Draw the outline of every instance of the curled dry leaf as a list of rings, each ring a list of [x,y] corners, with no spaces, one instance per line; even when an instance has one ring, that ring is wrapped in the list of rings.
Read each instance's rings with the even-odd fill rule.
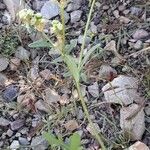
[[[76,120],[70,120],[64,125],[66,129],[67,130],[72,131],[78,128],[79,128],[79,126]]]

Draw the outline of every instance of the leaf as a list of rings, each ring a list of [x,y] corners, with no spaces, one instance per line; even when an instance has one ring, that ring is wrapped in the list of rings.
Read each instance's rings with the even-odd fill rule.
[[[79,134],[78,133],[74,133],[70,138],[70,150],[81,150],[81,146],[80,148],[81,144],[81,139]]]
[[[72,39],[70,42],[70,44],[67,44],[65,47],[65,53],[68,54],[72,51],[72,49],[76,47],[77,45],[77,40],[76,39]]]
[[[84,65],[89,59],[89,58],[94,51],[98,48],[102,48],[100,46],[100,44],[98,44],[94,46],[87,52],[82,61],[80,69],[82,69],[82,68]]]
[[[67,146],[62,140],[61,142],[61,140],[56,138],[53,134],[46,132],[44,132],[43,135],[44,137],[48,142],[51,146],[61,146],[61,147],[65,149],[63,150],[69,150],[68,144]]]
[[[70,71],[70,72],[77,83],[78,82],[79,82],[80,77],[79,76],[79,71],[77,67],[77,64],[75,63],[75,59],[69,55],[64,55],[64,59],[66,64],[67,64],[68,68]]]
[[[39,39],[41,40],[38,40],[28,45],[30,48],[44,48],[48,47],[48,48],[52,47],[52,44],[48,42],[48,41],[44,39]]]

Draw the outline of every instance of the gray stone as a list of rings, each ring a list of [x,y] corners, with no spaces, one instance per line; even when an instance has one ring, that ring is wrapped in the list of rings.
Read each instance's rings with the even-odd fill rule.
[[[145,38],[149,36],[149,33],[143,29],[139,29],[135,31],[132,36],[135,40],[139,40]]]
[[[101,8],[104,10],[108,10],[109,8],[109,6],[107,5],[105,5]]]
[[[7,130],[7,134],[10,138],[13,134],[13,131],[10,129]]]
[[[44,5],[45,1],[41,0],[43,1],[38,0],[34,0],[33,3],[33,9],[38,11],[41,10],[42,6]]]
[[[4,127],[9,125],[10,124],[9,120],[6,119],[2,117],[0,117],[0,126],[3,126]]]
[[[35,150],[46,150],[48,147],[48,143],[42,136],[38,136],[34,138],[33,137],[31,144],[32,149]]]
[[[3,86],[4,86],[6,81],[8,80],[6,76],[4,74],[0,73],[0,85]]]
[[[132,141],[139,140],[141,139],[143,134],[145,130],[145,115],[143,109],[142,109],[136,113],[137,114],[133,117],[129,119],[126,119],[130,116],[134,114],[137,110],[139,106],[137,104],[134,104],[130,105],[131,106],[121,108],[120,113],[120,126],[121,128],[128,137],[130,137],[131,142]]]
[[[137,7],[131,7],[130,10],[132,15],[134,15],[138,16],[142,11],[142,9]]]
[[[112,12],[114,13],[112,14],[116,17],[114,18],[119,18],[120,17],[119,12],[120,11],[116,10]]]
[[[0,60],[0,71],[1,71],[5,70],[8,66],[9,62],[7,58],[1,57]]]
[[[19,148],[20,146],[19,141],[16,140],[12,141],[12,142],[10,146],[10,149],[15,150]]]
[[[5,100],[7,101],[5,102],[13,102],[11,101],[15,100],[16,96],[17,98],[18,92],[18,87],[12,85],[10,86],[9,86],[3,91],[2,96],[4,99]]]
[[[66,11],[69,12],[77,10],[81,7],[80,6],[79,4],[69,3],[71,4],[68,4]]]
[[[83,42],[83,35],[80,35],[78,38],[78,44],[82,44]],[[87,45],[90,43],[91,39],[90,37],[86,37],[85,42],[86,46]]]
[[[120,22],[127,24],[131,21],[130,19],[124,16],[120,16],[119,21],[120,19]]]
[[[46,2],[45,3],[41,9],[41,13],[44,18],[49,19],[50,19],[57,16],[58,14],[59,16],[60,9],[58,3],[53,0],[50,0]]]
[[[99,90],[98,83],[96,82],[92,85],[88,86],[88,91],[92,96],[96,98],[97,97],[99,97]]]
[[[79,21],[80,21],[82,13],[82,11],[81,10],[77,10],[72,12],[71,11],[70,17],[71,15],[71,23],[75,23]]]
[[[35,108],[38,110],[43,111],[47,113],[49,112],[49,110],[46,104],[43,100],[38,100],[35,104]]]
[[[20,137],[18,138],[20,145],[29,145],[30,144],[28,140],[26,138]]]
[[[138,40],[134,45],[134,47],[133,45],[134,49],[138,50],[141,49],[143,44],[142,41]]]
[[[147,116],[150,116],[150,103],[149,105],[144,108],[146,109],[144,109]]]
[[[14,130],[18,130],[22,127],[24,126],[25,121],[21,119],[20,119],[18,120],[17,120],[11,123],[11,128],[14,132]]]
[[[20,45],[17,49],[17,51],[15,53],[15,57],[16,57],[23,61],[29,60],[30,54],[30,52],[25,49],[21,46]]]

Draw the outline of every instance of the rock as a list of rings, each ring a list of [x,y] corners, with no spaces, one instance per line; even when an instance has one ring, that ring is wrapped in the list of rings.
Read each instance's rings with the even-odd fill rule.
[[[6,5],[0,2],[0,10],[5,10],[6,9]]]
[[[31,144],[32,149],[35,150],[46,150],[47,149],[49,144],[48,143],[42,136],[38,136],[34,138],[33,137]]]
[[[142,43],[143,45],[142,41],[138,40],[134,45],[134,47],[133,45],[134,49],[138,50],[142,48]]]
[[[6,81],[8,80],[6,76],[4,74],[0,73],[0,86],[4,86]]]
[[[10,137],[12,137],[13,133],[14,132],[10,129],[7,130],[7,135]]]
[[[75,3],[72,3],[68,4],[66,11],[69,12],[77,10],[81,7],[80,5],[76,3],[74,4]]]
[[[19,141],[16,140],[12,141],[12,142],[10,146],[10,149],[14,150],[19,149],[20,146]]]
[[[18,130],[22,127],[24,126],[25,122],[24,120],[20,119],[18,120],[17,120],[11,123],[11,128],[13,131]]]
[[[30,70],[30,75],[29,75],[33,82],[34,81],[39,77],[39,69],[37,65],[33,66]]]
[[[6,119],[2,117],[0,117],[0,126],[4,127],[9,125],[10,124],[9,120]]]
[[[126,9],[125,5],[120,5],[118,8],[119,11],[124,11]]]
[[[143,29],[139,29],[135,31],[132,36],[135,40],[138,40],[143,39],[149,36],[149,33]]]
[[[1,57],[0,60],[0,72],[4,70],[8,67],[9,62],[7,58]]]
[[[30,144],[28,140],[26,138],[20,137],[18,138],[20,145],[29,145]]]
[[[12,21],[14,21],[16,17],[16,15],[19,11],[23,9],[27,6],[24,1],[25,0],[3,0],[3,1],[7,7],[8,10],[11,16]]]
[[[137,7],[130,7],[131,14],[134,15],[139,16],[142,11],[142,9]]]
[[[78,38],[78,43],[81,44],[83,43],[83,35],[80,35]],[[90,37],[86,37],[85,42],[86,46],[87,45],[90,43],[91,39]]]
[[[93,135],[94,135],[92,127],[91,127],[89,123],[86,128],[87,130],[87,132],[88,130],[90,134]],[[94,127],[98,133],[100,132],[100,128],[98,124],[97,123],[93,123]]]
[[[108,42],[104,48],[104,50],[115,51],[116,51],[116,42],[113,40],[112,39],[109,43]]]
[[[45,91],[45,100],[48,104],[52,104],[54,101],[55,103],[59,101],[61,97],[57,94],[59,93],[57,93],[53,90],[52,90],[49,88],[48,87]]]
[[[92,85],[88,86],[88,91],[92,96],[96,98],[99,97],[99,90],[98,83],[96,82]]]
[[[81,10],[78,10],[71,12],[70,17],[71,15],[71,23],[75,23],[79,21],[80,21],[81,15],[82,15],[82,11]]]
[[[132,145],[127,149],[125,150],[150,150],[147,145],[146,145],[143,143],[139,141],[138,141]]]
[[[11,85],[9,86],[3,91],[2,96],[6,101],[7,102],[13,102],[11,101],[15,100],[16,96],[17,97],[19,89],[18,91],[18,87],[14,86],[15,85]]]
[[[20,65],[20,59],[18,58],[12,58],[10,61],[10,69],[16,71]]]
[[[70,120],[64,125],[67,130],[72,131],[78,128],[79,128],[79,126],[76,120]]]
[[[15,53],[15,57],[19,58],[20,60],[25,61],[29,60],[30,54],[30,52],[25,49],[21,46],[20,45],[17,49],[17,51]]]
[[[123,11],[124,16],[125,15],[129,14],[130,10],[128,9],[127,9]]]
[[[97,26],[93,23],[95,22],[91,22],[91,26],[90,29],[92,33],[97,34],[98,30],[97,32]]]
[[[101,8],[104,10],[108,10],[109,8],[109,6],[107,5],[105,5]]]
[[[130,139],[132,141],[139,140],[141,139],[143,134],[145,130],[145,115],[143,109],[142,109],[139,111],[138,112],[135,116],[130,119],[126,119],[129,117],[137,111],[137,109],[141,106],[139,106],[136,104],[131,104],[130,106],[121,108],[120,113],[120,126],[121,128]]]
[[[138,80],[136,78],[132,77],[124,76],[125,75],[120,75],[111,82],[106,84],[102,89],[103,93],[104,91],[104,96],[106,100],[106,101],[114,103],[122,104],[126,106],[133,103],[134,102],[142,102],[143,100],[139,95],[138,91],[137,93],[138,84]]]
[[[120,17],[119,12],[120,11],[116,10],[112,12],[114,13],[112,14],[116,17],[114,18],[119,18]]]
[[[119,19],[121,23],[123,23],[128,24],[130,21],[130,19],[126,17],[122,16],[121,15]]]
[[[34,0],[33,3],[33,10],[35,10],[40,11],[45,2],[46,1]]]
[[[52,18],[57,16],[58,14],[59,16],[60,9],[58,3],[53,0],[49,0],[48,2],[47,0],[41,9],[41,12],[42,16],[46,19],[52,19]]]
[[[44,70],[39,73],[44,80],[50,80],[52,76],[52,74],[50,70],[48,69],[46,69]]]
[[[42,111],[48,113],[49,111],[49,110],[46,104],[43,100],[38,100],[35,104],[35,108],[40,111]]]
[[[117,78],[117,71],[113,68],[107,64],[102,64],[104,65],[101,65],[99,72],[99,77],[102,79],[106,79],[104,80],[110,81],[114,79],[116,76]]]

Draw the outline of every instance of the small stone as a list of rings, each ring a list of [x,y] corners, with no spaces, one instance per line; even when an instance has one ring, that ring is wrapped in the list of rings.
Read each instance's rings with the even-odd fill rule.
[[[9,62],[7,58],[1,57],[0,60],[0,72],[4,70],[8,67]]]
[[[47,149],[49,144],[48,143],[42,136],[39,136],[35,137],[32,139],[31,146],[33,150],[46,150]]]
[[[64,125],[67,130],[72,131],[78,128],[79,128],[79,126],[76,120],[70,120]]]
[[[102,79],[106,79],[104,80],[110,81],[114,79],[116,76],[117,78],[117,71],[113,68],[107,64],[102,64],[104,65],[101,65],[99,72],[99,77]]]
[[[17,49],[17,51],[15,53],[15,57],[16,57],[23,61],[29,60],[30,54],[30,52],[25,49],[21,46],[20,45]]]
[[[138,40],[143,39],[149,36],[149,33],[143,29],[139,29],[135,31],[132,36],[135,40]]]
[[[10,146],[10,149],[14,150],[19,149],[20,146],[19,141],[16,140],[12,141],[12,142]]]
[[[130,21],[130,19],[126,17],[122,16],[121,15],[119,19],[121,23],[123,23],[128,24]]]
[[[146,109],[144,109],[147,116],[150,116],[150,103],[149,105],[144,108]]]
[[[20,59],[18,58],[12,58],[10,61],[10,69],[16,71],[20,65]]]
[[[24,126],[25,121],[20,119],[18,120],[17,120],[11,123],[11,128],[13,131],[18,130],[22,127]]]
[[[142,11],[142,9],[137,7],[131,7],[130,10],[132,15],[134,15],[139,16]]]
[[[92,85],[88,86],[88,91],[92,96],[96,98],[99,97],[99,90],[98,83],[96,82]]]
[[[135,104],[131,104],[130,106],[121,108],[120,113],[120,126],[122,130],[123,130],[127,137],[129,137],[131,141],[139,140],[141,139],[143,134],[145,130],[145,115],[143,109],[142,109],[132,118],[128,119],[126,119],[130,116],[135,113],[138,108],[139,107],[140,107],[139,105]]]
[[[109,6],[107,5],[105,5],[101,8],[104,10],[108,10],[109,8]]]
[[[82,11],[81,10],[78,10],[71,12],[70,17],[71,15],[71,23],[75,23],[79,21],[80,21],[81,15],[82,15]]]
[[[40,111],[42,111],[48,113],[49,111],[49,110],[46,104],[43,100],[38,100],[35,104],[35,108]]]
[[[9,125],[10,124],[9,120],[6,119],[2,117],[0,117],[0,126],[4,127]]]
[[[133,45],[134,49],[138,50],[142,48],[142,43],[143,45],[142,41],[138,40],[134,45],[134,47]]]
[[[119,11],[124,11],[126,7],[124,6],[126,5],[120,5],[118,8]]]
[[[132,145],[127,149],[125,150],[150,150],[147,145],[146,145],[140,141],[138,141]]]
[[[93,23],[95,22],[91,22],[91,26],[90,29],[92,33],[97,34],[97,26]]]
[[[30,70],[29,75],[30,73],[30,79],[31,77],[32,81],[35,81],[39,76],[39,70],[38,66],[34,65],[36,66],[33,66]]]
[[[4,86],[5,84],[8,79],[7,78],[4,74],[0,73],[0,86]]]
[[[53,90],[52,90],[49,88],[48,87],[45,91],[45,99],[48,104],[52,104],[54,102],[58,102],[60,99],[61,98],[58,94],[58,93]]]
[[[112,14],[116,17],[114,18],[119,18],[120,17],[119,12],[120,11],[116,10],[112,12],[114,13]]]
[[[58,14],[59,16],[60,9],[58,3],[53,0],[50,0],[46,2],[45,3],[41,9],[41,13],[44,18],[48,19],[52,19],[52,18],[57,16]]]
[[[80,35],[78,38],[78,43],[81,44],[83,43],[83,35]],[[90,43],[91,39],[90,37],[86,37],[85,42],[86,46],[87,45]]]
[[[52,74],[50,70],[48,69],[46,69],[44,70],[39,73],[43,79],[48,80],[50,80],[52,76]]]
[[[7,134],[10,138],[13,134],[13,131],[10,129],[7,130]]]
[[[13,102],[11,101],[15,100],[16,96],[17,98],[18,92],[18,87],[14,86],[15,85],[11,85],[9,86],[3,91],[2,96],[6,101],[7,102]]]
[[[116,46],[116,41],[112,40],[108,43],[107,43],[105,47],[104,46],[104,50],[113,51],[117,51]]]
[[[0,10],[2,10],[6,9],[6,5],[4,5],[4,4],[0,2]]]
[[[77,10],[81,7],[79,4],[69,3],[71,4],[68,4],[66,11],[69,12]]]
[[[127,9],[123,11],[124,16],[125,15],[129,14],[130,10],[128,9]]]
[[[29,145],[30,144],[28,140],[26,138],[20,137],[18,138],[20,145]]]
[[[33,9],[39,11],[40,11],[45,2],[45,1],[34,0],[33,3]]]
[[[91,127],[89,123],[87,127],[86,126],[87,132],[88,130],[90,134],[93,135],[94,135],[92,127]],[[100,132],[100,128],[98,124],[97,123],[93,123],[94,127],[94,130],[95,128],[98,133]]]

